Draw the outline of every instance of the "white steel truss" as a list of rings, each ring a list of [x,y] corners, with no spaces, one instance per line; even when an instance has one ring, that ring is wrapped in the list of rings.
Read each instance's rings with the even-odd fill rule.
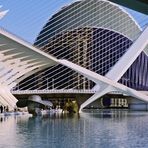
[[[135,40],[140,34],[142,30],[141,28],[131,15],[121,7],[115,4],[105,0],[82,0],[74,2],[60,10],[48,20],[39,34],[35,42],[35,46],[41,50],[60,59],[65,59],[88,69],[104,76],[118,60],[128,49]],[[59,65],[53,67],[45,70],[31,77],[24,81],[19,84],[19,89],[23,90],[27,89],[31,90],[36,89],[40,90],[43,89],[53,89],[53,82],[55,89],[92,89],[95,84],[83,76],[71,70],[66,67]],[[36,77],[36,81],[33,81],[34,77]]]
[[[52,57],[41,51],[36,49],[36,48],[11,34],[1,29],[0,30],[0,100],[1,104],[6,105],[7,105],[11,108],[13,108],[16,104],[17,99],[11,94],[10,90],[18,83],[23,79],[32,74],[43,69],[56,64],[56,58]]]
[[[80,111],[85,107],[97,99],[106,94],[113,91],[119,91],[126,94],[144,101],[148,102],[148,96],[142,94],[135,90],[118,83],[117,82],[125,72],[128,69],[138,56],[144,49],[147,46],[148,42],[147,36],[148,34],[148,26],[144,31],[129,49],[115,65],[108,73],[105,77],[102,76],[87,69],[81,67],[68,61],[64,60],[60,60],[60,62],[64,65],[69,67],[83,75],[89,79],[93,81],[97,84],[97,91],[94,95],[81,105],[80,110]]]
[[[117,82],[141,53],[143,50],[145,55],[148,55],[147,35],[148,33],[147,29],[141,34],[142,30],[138,24],[129,13],[128,13],[121,7],[105,0],[81,0],[76,2],[75,2],[59,11],[49,20],[40,33],[35,43],[36,47],[33,46],[19,39],[10,33],[2,29],[0,31],[0,103],[14,107],[17,100],[11,93],[11,91],[15,86],[23,90],[26,88],[32,90],[34,87],[34,82],[38,82],[38,90],[43,89],[49,83],[54,87],[65,89],[79,89],[83,88],[85,91],[86,85],[90,85],[90,80],[97,84],[92,88],[96,93],[88,100],[82,104],[80,110],[101,96],[111,91],[120,91],[142,100],[147,101],[147,96],[140,93]],[[0,19],[8,12],[6,11],[0,13]],[[28,77],[45,69],[46,70],[29,78]],[[108,56],[112,56],[110,61]],[[98,68],[98,64],[103,66]],[[119,48],[121,48],[121,52],[119,52]],[[114,57],[116,61],[113,61]],[[25,82],[21,82],[24,80],[25,78]]]
[[[100,86],[100,87],[95,95],[94,95],[88,100],[82,104],[80,110],[89,104],[103,95],[109,92],[114,91],[120,91],[127,94],[144,101],[148,101],[148,96],[147,96],[143,94],[116,82],[117,81],[113,76],[115,75],[110,75],[110,78],[105,77],[98,74],[80,66],[66,60],[58,60],[55,58],[35,48],[21,40],[18,39],[12,35],[7,32],[0,30],[0,36],[1,38],[0,42],[1,48],[0,47],[1,57],[1,61],[2,67],[0,72],[1,76],[0,79],[1,83],[0,84],[0,101],[5,105],[9,105],[10,107],[14,107],[16,102],[17,101],[15,97],[11,94],[10,89],[16,85],[16,80],[23,76],[26,73],[32,72],[36,69],[41,69],[47,67],[53,66],[55,64],[59,64],[59,63],[68,67],[74,70],[83,75],[89,79],[93,81],[98,85]],[[145,47],[148,43],[148,39],[146,37],[148,33],[148,28],[145,29],[145,30],[135,42],[128,51],[129,52],[125,53],[119,62],[115,64],[114,68],[113,73],[117,73],[118,69],[117,70],[118,66],[122,66],[123,71],[118,72],[117,78],[121,76],[132,63],[135,59]],[[133,58],[130,58],[132,54]],[[36,62],[37,59],[40,62]],[[124,64],[125,61],[128,64]],[[15,53],[13,52],[14,50],[15,48]],[[132,61],[131,63],[129,62]]]

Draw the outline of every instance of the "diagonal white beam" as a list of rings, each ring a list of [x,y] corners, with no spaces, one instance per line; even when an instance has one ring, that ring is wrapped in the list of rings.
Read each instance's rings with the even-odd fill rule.
[[[148,37],[147,39],[148,33],[148,26],[128,50],[119,60],[114,66],[106,75],[105,77],[106,77],[116,82],[121,78],[121,77],[128,69],[133,63],[143,50],[144,50],[148,43]],[[105,88],[102,88],[101,81],[92,89],[99,91],[90,98],[82,104],[80,110],[82,109],[89,104],[102,96],[106,93],[110,92],[112,90],[106,89],[111,85],[106,85]]]
[[[148,43],[148,26],[138,38],[131,46],[127,51],[119,60],[105,76],[106,77],[112,80],[117,82],[129,68],[137,58],[143,50],[144,50]],[[92,89],[97,90],[101,87],[98,85],[97,85]]]
[[[96,93],[94,97],[96,98],[90,99],[90,100],[83,103],[80,108],[80,111],[86,106],[97,99],[101,96],[108,92],[116,90],[120,91],[129,95],[137,98],[144,101],[148,102],[148,96],[145,95],[135,90],[118,83],[113,81],[110,79],[100,75],[87,69],[72,63],[73,62],[70,62],[66,60],[59,60],[59,61],[61,64],[66,66],[76,71],[82,75],[95,82],[96,83],[100,83],[101,81],[102,85],[101,87],[103,87],[104,89],[99,89],[101,90]],[[112,88],[110,89],[106,89],[108,87]]]
[[[141,53],[144,50],[148,43],[148,26],[137,39],[125,53],[114,66],[106,75],[106,77],[107,77],[115,81],[118,81],[129,68]]]
[[[101,84],[101,87],[94,97],[89,99],[88,101],[83,104],[82,103],[81,109],[90,103],[95,100],[99,97],[112,90],[119,90],[132,96],[140,99],[146,101],[148,101],[148,97],[136,91],[125,86],[114,81],[108,78],[102,76],[84,68],[72,63],[65,60],[57,60],[57,59],[38,50],[30,45],[29,45],[8,33],[1,30],[0,29],[1,41],[10,41],[7,43],[12,43],[17,46],[16,50],[18,53],[24,49],[29,53],[34,53],[39,60],[44,58],[46,62],[52,63],[48,65],[51,66],[58,63],[59,63],[68,67],[74,70],[83,75],[89,79],[93,81],[98,84]],[[15,75],[13,81],[11,78],[11,82],[13,82],[18,78],[25,74],[26,73],[34,70],[35,69],[40,67],[41,66],[45,66],[43,65],[45,64],[30,68],[27,70],[20,73],[22,74]],[[146,37],[144,40],[144,38],[139,41],[140,46],[138,46],[138,40],[134,43],[137,43],[137,47],[136,45],[133,49],[140,48],[141,52],[143,49],[143,43],[145,47],[145,43],[147,40],[145,41]],[[115,71],[114,71],[110,74],[108,74],[113,80],[112,75],[112,73],[113,75]],[[138,55],[138,49],[136,53],[135,50],[133,53],[135,54],[134,59],[136,56],[137,53]],[[130,59],[132,55],[127,54]],[[120,75],[124,72],[123,71],[119,73],[121,74]],[[117,70],[118,65],[115,69]],[[27,56],[25,53],[24,56]],[[124,56],[125,60],[127,59]],[[133,55],[131,52],[130,54],[132,54],[133,57]],[[147,33],[147,28],[146,31]],[[146,32],[146,34],[145,37],[147,34]],[[115,78],[117,79],[116,76]],[[141,35],[140,37],[142,37]],[[142,41],[142,45],[141,43]],[[131,50],[130,48],[129,50]],[[12,58],[14,58],[13,56]],[[121,64],[123,64],[122,62]],[[145,31],[144,32],[145,34]],[[125,65],[126,67],[126,64]],[[3,94],[4,96],[4,93]]]
[[[31,71],[32,73],[36,72],[36,69],[40,69],[44,68],[48,66],[49,67],[54,65],[57,64],[57,59],[41,51],[29,44],[23,41],[11,34],[5,31],[0,29],[0,46],[1,44],[0,53],[0,63],[1,61],[0,68],[0,78],[0,98],[2,103],[3,101],[3,104],[8,105],[12,108],[15,106],[17,99],[12,95],[10,91],[11,87],[16,85],[16,81],[27,73],[27,76]]]

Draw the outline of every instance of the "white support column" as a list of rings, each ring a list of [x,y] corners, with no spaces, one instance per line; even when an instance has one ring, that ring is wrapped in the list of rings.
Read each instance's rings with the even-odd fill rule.
[[[79,112],[81,112],[81,110],[85,107],[91,103],[89,102],[92,102],[96,100],[107,93],[111,91],[111,87],[106,85],[107,86],[105,86],[101,88],[92,96],[80,106]]]

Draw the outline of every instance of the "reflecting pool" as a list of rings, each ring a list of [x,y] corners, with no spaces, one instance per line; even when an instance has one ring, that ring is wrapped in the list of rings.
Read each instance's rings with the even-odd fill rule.
[[[91,111],[90,110],[85,112],[78,115],[76,114],[72,115],[66,114],[52,114],[47,116],[33,117],[31,115],[13,116],[0,116],[0,148],[148,148],[148,112],[133,112],[117,110],[113,110]]]

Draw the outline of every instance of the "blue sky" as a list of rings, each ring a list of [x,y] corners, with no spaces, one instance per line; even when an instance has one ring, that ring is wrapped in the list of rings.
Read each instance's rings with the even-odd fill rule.
[[[9,9],[9,11],[7,15],[1,20],[0,21],[0,27],[4,27],[5,28],[9,31],[21,37],[27,41],[33,43],[33,42],[35,39],[35,38],[43,26],[52,15],[56,12],[62,7],[74,1],[75,0],[0,0],[0,5],[4,6],[0,9],[2,10],[6,10]],[[147,23],[148,21],[148,17],[144,17],[132,11],[129,12],[139,21],[141,21],[141,18],[147,19]]]
[[[0,21],[0,27],[4,27],[5,28],[11,32],[21,37],[30,42],[32,42],[36,39],[35,38],[43,26],[47,21],[49,17],[50,17],[62,7],[66,4],[67,4],[73,1],[71,0],[0,0],[0,5],[4,6],[0,9],[2,10],[6,10],[9,9],[9,11],[5,17],[1,20]]]

